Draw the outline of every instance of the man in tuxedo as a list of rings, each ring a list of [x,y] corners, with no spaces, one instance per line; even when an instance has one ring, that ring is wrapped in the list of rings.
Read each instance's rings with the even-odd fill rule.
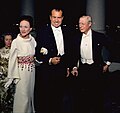
[[[68,26],[62,24],[63,18],[64,18],[62,9],[56,8],[55,8],[51,10],[50,15],[50,24],[44,25],[46,26],[41,27],[39,31],[37,31],[37,36],[36,40],[37,40],[36,54],[36,58],[38,61],[38,62],[42,61],[43,62],[40,66],[36,66],[36,78],[35,97],[35,102],[36,112],[39,113],[62,113],[63,111],[63,105],[64,93],[66,85],[65,83],[67,74],[67,70],[68,64],[69,54],[71,43],[71,32]]]
[[[97,32],[91,29],[92,24],[92,20],[90,16],[81,16],[79,20],[79,31],[75,37],[73,42],[74,42],[72,56],[71,54],[73,61],[73,67],[72,74],[77,76],[76,87],[76,104],[75,113],[104,113],[103,106],[104,106],[103,99],[103,86],[102,88],[103,83],[102,74],[107,71],[110,64],[109,60],[109,56],[108,59],[108,61],[103,61],[103,55],[102,57],[103,48],[105,47],[108,49],[110,47],[110,43],[109,39],[105,34]]]

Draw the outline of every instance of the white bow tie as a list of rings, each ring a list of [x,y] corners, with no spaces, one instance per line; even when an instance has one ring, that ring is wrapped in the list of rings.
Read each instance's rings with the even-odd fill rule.
[[[56,28],[55,27],[55,31],[59,31],[60,32],[61,31],[60,27]]]

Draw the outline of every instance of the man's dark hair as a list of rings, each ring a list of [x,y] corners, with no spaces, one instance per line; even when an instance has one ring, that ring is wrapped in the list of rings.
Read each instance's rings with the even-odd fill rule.
[[[60,11],[62,11],[62,16],[64,16],[63,9],[64,8],[58,7],[53,7],[55,8],[51,8],[49,15],[53,15],[51,14],[53,9],[54,10],[55,10],[59,12]]]

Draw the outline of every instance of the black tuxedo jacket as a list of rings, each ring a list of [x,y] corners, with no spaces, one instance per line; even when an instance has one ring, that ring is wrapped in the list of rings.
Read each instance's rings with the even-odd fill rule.
[[[110,50],[110,44],[111,46],[110,38],[108,38],[105,34],[97,32],[92,30],[92,48],[93,54],[92,52],[93,56],[93,59],[94,63],[100,66],[103,66],[105,64],[103,60],[103,54],[102,56],[103,48],[104,47]],[[82,33],[78,32],[73,41],[74,43],[72,52],[73,54],[71,59],[73,59],[72,63],[72,67],[76,66],[79,59],[80,63],[79,61],[80,65],[81,63],[80,57],[81,58],[80,52],[80,48],[82,36]],[[110,61],[110,56],[107,56],[108,59],[106,60]]]
[[[62,57],[61,55],[61,60],[60,64],[56,65],[49,65],[49,59],[53,57],[57,56],[58,52],[55,39],[52,29],[50,24],[48,24],[42,27],[37,31],[37,35],[36,39],[37,43],[36,52],[36,57],[38,61],[43,61],[43,63],[40,67],[43,69],[41,70],[47,73],[47,74],[51,74],[49,73],[65,76],[66,72],[66,68],[67,68],[69,62],[68,62],[70,50],[71,42],[71,31],[70,31],[71,29],[64,25],[61,26],[62,31],[63,35],[64,43],[64,53],[65,53]],[[42,47],[46,48],[48,50],[48,54],[44,55],[41,53],[40,52],[40,51]]]

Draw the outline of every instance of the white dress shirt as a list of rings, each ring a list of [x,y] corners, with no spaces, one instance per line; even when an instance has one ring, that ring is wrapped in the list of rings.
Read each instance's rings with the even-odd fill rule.
[[[80,46],[81,52],[81,61],[84,65],[84,63],[91,64],[95,62],[93,60],[93,56],[92,52],[93,54],[92,47],[92,32],[90,29],[87,34],[83,34],[81,42],[81,48]]]
[[[57,54],[62,56],[64,53],[64,43],[63,36],[62,32],[61,27],[56,28],[53,26],[51,26],[53,31],[56,42],[58,52],[59,53]]]

